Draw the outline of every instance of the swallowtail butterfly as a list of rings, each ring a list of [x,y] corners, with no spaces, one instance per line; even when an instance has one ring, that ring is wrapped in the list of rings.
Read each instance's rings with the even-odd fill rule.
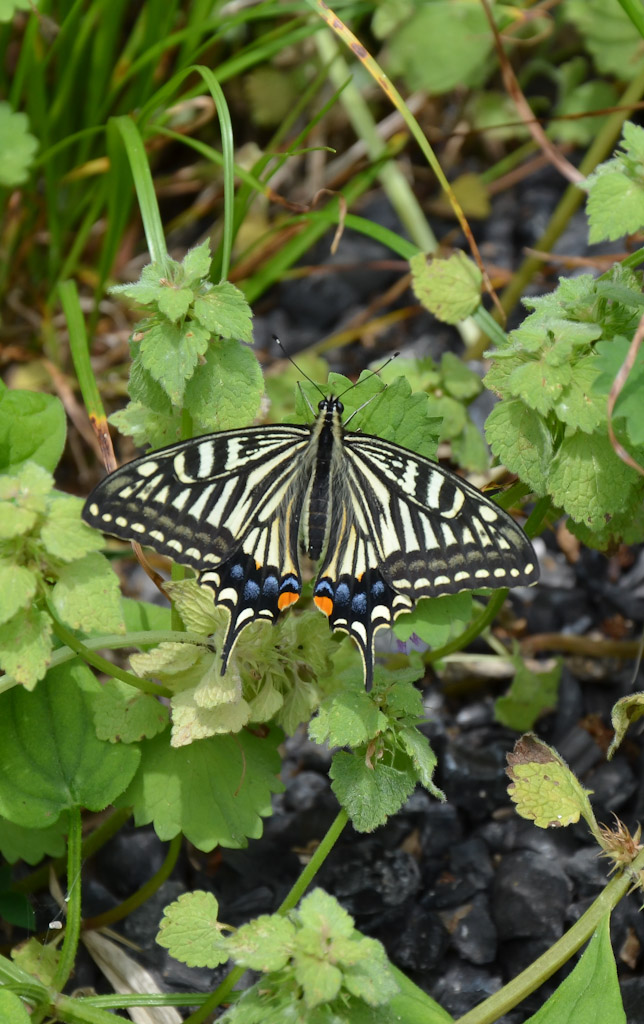
[[[500,587],[535,584],[539,575],[537,559],[528,538],[510,516],[476,488],[434,462],[381,438],[344,430],[341,399],[331,396],[320,401],[313,425],[273,425],[230,430],[176,443],[138,458],[106,477],[91,493],[82,511],[85,521],[103,532],[148,546],[197,571],[199,583],[213,590],[215,604],[229,609],[230,618],[222,650],[222,675],[241,630],[257,618],[275,622],[280,612],[299,600],[302,587],[299,551],[321,561],[313,592],[314,603],[329,619],[330,628],[351,634],[361,651],[367,690],[373,685],[374,635],[423,597],[435,597],[481,587]]]

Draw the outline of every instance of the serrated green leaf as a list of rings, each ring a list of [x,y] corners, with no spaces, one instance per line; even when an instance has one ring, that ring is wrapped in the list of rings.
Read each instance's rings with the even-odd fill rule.
[[[55,822],[63,811],[80,806],[96,812],[102,810],[118,796],[132,779],[140,758],[138,749],[130,746],[109,744],[96,739],[92,719],[92,707],[99,686],[89,669],[76,661],[51,670],[32,694],[17,687],[1,695],[0,743],[3,759],[3,770],[0,774],[0,814],[27,828],[41,828]]]
[[[194,315],[205,329],[223,339],[232,339],[252,343],[252,312],[242,292],[230,282],[222,282],[196,297],[194,304]]]
[[[27,461],[32,460],[51,472],[56,468],[64,447],[66,432],[66,420],[64,408],[59,398],[48,394],[22,390],[11,390],[7,388],[0,395],[0,470],[15,474]]]
[[[57,572],[57,581],[52,590],[52,602],[60,618],[73,629],[89,634],[110,632],[123,633],[125,629],[121,605],[121,595],[119,581],[109,562],[102,554],[95,552],[59,568]]]
[[[639,446],[644,445],[644,416],[642,416],[642,396],[644,392],[644,350],[640,349],[624,386],[620,392],[615,405],[613,416],[615,420],[623,418],[625,430],[632,445]],[[597,345],[597,364],[599,372],[593,383],[593,394],[605,404],[616,377],[628,354],[630,343],[626,338],[616,336],[609,342],[602,342]]]
[[[8,564],[0,564],[0,624],[3,624],[13,617],[16,612],[24,608],[31,600],[36,592],[38,581],[36,574],[26,567]]]
[[[0,820],[0,853],[12,865],[21,859],[31,866],[39,864],[45,857],[58,857],[64,855],[69,824],[68,817],[64,812],[53,825],[45,828],[26,828],[4,818]],[[4,698],[0,694],[0,701]]]
[[[550,671],[536,673],[530,670],[520,656],[515,656],[513,660],[516,672],[507,695],[498,698],[495,703],[495,718],[504,725],[521,732],[529,731],[543,712],[556,707],[562,663],[558,662]]]
[[[188,311],[194,298],[194,292],[189,288],[181,288],[174,286],[167,286],[161,293],[159,297],[158,304],[159,311],[171,321],[175,323],[184,317]]]
[[[411,759],[415,771],[421,785],[436,798],[442,801],[446,799],[444,793],[433,783],[433,776],[437,763],[437,758],[427,738],[415,728],[402,729],[398,734],[400,744]]]
[[[167,727],[169,719],[169,710],[154,697],[143,693],[117,679],[108,679],[103,685],[95,700],[94,707],[94,724],[98,738],[112,742],[130,743],[155,736]]]
[[[32,689],[38,681],[44,677],[51,658],[51,621],[48,615],[32,607],[27,610],[21,610],[0,627],[0,665],[9,677],[14,679],[28,689]]]
[[[554,409],[558,419],[573,428],[590,434],[606,422],[606,400],[594,392],[594,385],[598,375],[598,370],[594,355],[576,361],[571,381],[555,404]]]
[[[295,956],[294,969],[295,978],[302,987],[306,1005],[311,1008],[327,1003],[335,999],[341,988],[343,977],[341,970],[332,963],[322,961],[318,958],[301,953]]]
[[[493,452],[509,471],[515,473],[538,495],[544,494],[548,484],[548,475],[552,459],[553,447],[552,438],[547,425],[541,416],[517,398],[497,403],[486,421],[485,428],[487,439]]]
[[[573,369],[570,364],[551,366],[544,360],[530,360],[514,370],[509,376],[507,382],[507,389],[510,395],[520,398],[528,406],[544,417],[553,408],[573,378]]]
[[[434,598],[422,598],[412,612],[403,615],[394,623],[394,631],[399,640],[408,641],[415,635],[431,646],[436,647],[442,646],[453,635],[460,633],[472,617],[472,594],[468,590],[457,594]]]
[[[595,827],[595,820],[588,798],[591,791],[583,788],[557,752],[535,736],[529,733],[516,742],[513,753],[508,756],[508,775],[512,781],[508,788],[508,792],[520,816],[532,821],[540,828],[569,825],[578,821],[582,815],[591,827]]]
[[[123,434],[131,437],[137,447],[144,447],[149,445],[154,449],[170,444],[178,440],[181,435],[181,414],[177,412],[170,416],[151,409],[139,402],[130,402],[125,408],[114,413],[108,418],[110,424],[114,426]]]
[[[38,147],[38,140],[28,131],[29,125],[29,120],[26,114],[21,112],[14,112],[9,104],[5,102],[0,102],[0,186],[12,188],[26,182]]]
[[[182,403],[186,384],[192,377],[200,355],[205,349],[207,342],[202,332],[196,331],[184,324],[179,326],[166,322],[160,323],[152,323],[145,332],[144,336],[140,343],[140,357],[144,367],[165,391],[173,405],[178,406]]]
[[[249,722],[251,713],[250,706],[240,695],[230,703],[205,706],[196,699],[197,690],[191,689],[175,695],[172,700],[172,724],[171,747],[180,748],[216,735],[227,735],[239,733]],[[234,681],[238,683],[241,691],[241,681],[232,668],[226,674],[233,675]],[[216,668],[217,677],[221,678],[218,667]]]
[[[634,488],[639,482],[637,473],[621,461],[613,450],[608,437],[596,433],[589,437],[578,431],[563,440],[552,462],[548,480],[548,489],[555,505],[563,509],[575,519],[593,528],[604,528],[607,523],[607,518],[632,505],[635,494]]]
[[[83,499],[53,491],[48,504],[46,520],[42,527],[40,535],[48,554],[65,562],[70,562],[92,552],[98,551],[104,544],[101,534],[84,523],[80,515],[83,505]]]
[[[618,239],[627,234],[637,233],[644,225],[644,186],[635,181],[624,172],[617,170],[606,170],[588,185],[587,213],[589,221],[589,243],[594,244],[606,240],[610,241]]]
[[[339,693],[328,699],[321,705],[317,717],[310,723],[309,732],[311,739],[320,744],[328,743],[330,747],[345,746],[355,747],[367,742],[386,728],[387,722],[386,718],[367,694],[363,692],[345,692]]]
[[[334,755],[330,771],[333,790],[338,800],[348,813],[355,829],[360,832],[369,832],[385,822],[387,817],[399,810],[414,788],[416,780],[412,772],[399,770],[378,762],[372,768],[359,756],[341,751]]]
[[[174,902],[165,908],[156,939],[157,943],[167,949],[173,957],[191,967],[208,967],[212,969],[229,960],[229,955],[214,941],[219,937],[218,903],[212,892],[194,891],[183,894]]]
[[[169,747],[167,732],[142,743],[142,766],[129,788],[118,801],[121,806],[134,805],[135,822],[139,825],[153,823],[158,836],[166,841],[181,832],[200,850],[209,851],[218,845],[230,848],[246,847],[248,838],[258,838],[262,830],[261,818],[271,814],[271,794],[284,788],[278,778],[281,762],[278,750],[282,735],[276,731],[262,738],[243,731],[235,736],[218,736],[178,749]]]
[[[260,366],[251,348],[231,340],[224,340],[209,346],[202,364],[198,365],[191,380],[187,384],[185,394],[185,404],[192,416],[195,429],[198,433],[228,429],[247,425],[252,422],[259,410],[263,388],[263,379]]]
[[[174,606],[179,613],[186,629],[204,636],[209,636],[222,627],[226,618],[222,619],[222,609],[216,609],[213,602],[212,589],[200,586],[196,579],[188,579],[179,581],[170,581],[164,585],[164,589],[172,601]],[[223,612],[224,618],[227,613]]]
[[[410,259],[413,292],[421,303],[441,321],[452,324],[457,323],[473,313],[478,307],[480,303],[482,276],[480,271],[474,262],[459,249],[446,259],[434,257],[428,264],[425,254],[420,253]]]
[[[276,971],[285,966],[292,955],[296,931],[292,922],[286,918],[276,915],[261,915],[248,924],[242,926],[226,940],[230,955],[240,966],[265,972]]]
[[[610,938],[610,914],[606,913],[597,927],[589,944],[572,971],[567,975],[547,1001],[529,1020],[528,1024],[578,1024],[582,1021],[586,1024],[628,1024],[623,1006],[615,961]]]
[[[210,242],[207,238],[203,243],[189,250],[186,254],[181,264],[182,278],[184,285],[189,286],[195,282],[203,280],[208,278],[212,261],[210,253]]]
[[[21,507],[8,501],[0,501],[0,540],[7,540],[22,536],[27,533],[34,527],[37,517],[35,511]]]

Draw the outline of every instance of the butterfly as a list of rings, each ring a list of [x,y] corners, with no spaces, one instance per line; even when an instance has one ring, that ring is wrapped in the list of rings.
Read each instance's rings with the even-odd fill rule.
[[[212,589],[215,604],[229,610],[229,621],[221,652],[223,674],[241,630],[258,619],[275,623],[280,613],[299,600],[302,590],[300,552],[320,562],[312,602],[328,617],[330,628],[350,634],[361,652],[367,691],[372,688],[375,632],[391,625],[399,614],[413,609],[419,599],[485,587],[532,585],[539,579],[538,563],[530,541],[512,517],[468,482],[426,458],[382,438],[344,429],[341,398],[324,396],[312,425],[282,424],[229,430],[179,442],[133,460],[105,478],[89,495],[81,515],[88,524],[116,537],[138,542],[195,569],[201,586]]]

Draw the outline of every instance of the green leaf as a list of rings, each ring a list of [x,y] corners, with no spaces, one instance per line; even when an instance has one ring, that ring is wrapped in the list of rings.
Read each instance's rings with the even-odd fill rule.
[[[4,818],[0,820],[0,853],[11,864],[21,860],[33,866],[38,864],[46,857],[58,857],[64,854],[66,846],[66,837],[69,827],[68,817],[64,812],[54,824],[45,828],[26,828]],[[0,702],[4,699],[0,694]]]
[[[369,832],[385,822],[390,815],[397,812],[412,792],[416,782],[413,772],[399,770],[379,762],[370,767],[362,757],[341,751],[333,756],[330,772],[333,790],[338,800],[348,813],[355,829],[360,832]]]
[[[435,257],[428,263],[425,254],[420,253],[410,259],[413,292],[421,303],[441,321],[452,324],[457,323],[473,313],[480,306],[481,285],[482,279],[480,269],[460,249],[445,259]]]
[[[66,434],[66,420],[64,408],[59,398],[48,394],[22,390],[6,389],[0,393],[0,470],[14,474],[30,459],[52,473],[62,455]]]
[[[195,891],[182,894],[175,902],[165,908],[156,939],[157,943],[167,949],[173,957],[191,967],[207,967],[213,969],[229,959],[229,954],[217,946],[215,941],[219,934],[218,903],[212,892]]]
[[[596,530],[606,526],[607,518],[629,507],[636,498],[635,486],[639,481],[637,473],[620,460],[613,450],[608,437],[596,433],[590,437],[578,432],[570,436],[565,437],[552,461],[548,483],[548,489],[555,505],[563,509],[575,519]]]
[[[509,471],[515,473],[538,495],[544,494],[548,485],[548,475],[552,459],[553,448],[552,439],[547,425],[542,417],[535,411],[526,407],[518,398],[497,403],[487,419],[485,427],[487,439],[493,452]]]
[[[587,213],[590,226],[588,243],[593,244],[606,240],[611,241],[639,231],[644,224],[644,185],[635,181],[622,171],[614,170],[607,170],[587,185],[589,195],[587,203]]]
[[[95,552],[61,567],[57,572],[58,579],[52,590],[52,601],[57,613],[63,621],[73,629],[89,634],[111,632],[123,633],[125,629],[122,612],[119,580],[107,559],[99,553]]]
[[[197,297],[194,303],[194,314],[196,318],[207,331],[223,339],[235,339],[252,344],[252,312],[242,292],[230,282],[222,282]]]
[[[101,534],[84,523],[80,515],[83,505],[83,499],[53,491],[50,497],[47,508],[47,518],[41,529],[40,535],[48,554],[65,562],[71,562],[89,553],[98,551],[104,544]]]
[[[170,416],[151,409],[138,402],[130,402],[125,408],[114,413],[109,418],[109,422],[123,434],[131,437],[137,447],[144,447],[150,445],[153,449],[170,444],[178,440],[181,435],[181,415],[177,412]]]
[[[51,658],[51,622],[50,617],[32,606],[27,610],[21,610],[0,627],[0,665],[8,676],[30,690],[44,677]]]
[[[93,702],[99,687],[89,669],[79,663],[70,663],[51,670],[32,694],[17,687],[1,695],[2,709],[0,716],[0,748],[3,752],[3,771],[0,775],[0,814],[27,828],[43,828],[55,822],[63,811],[79,806],[98,812],[112,802],[130,782],[141,757],[137,749],[123,745],[114,746],[96,739],[92,719]]]
[[[508,393],[519,398],[528,406],[544,417],[550,411],[573,379],[573,367],[569,364],[551,366],[544,360],[535,360],[531,359],[514,370],[509,376],[507,386]]]
[[[433,796],[442,801],[446,799],[444,793],[433,783],[433,774],[437,764],[437,758],[431,747],[428,739],[416,728],[407,728],[399,731],[398,736],[401,745],[411,760],[419,782]]]
[[[189,309],[194,297],[194,292],[189,288],[179,288],[171,286],[165,289],[161,294],[159,298],[158,305],[159,311],[172,322],[176,322],[184,318]]]
[[[38,146],[38,140],[28,131],[29,125],[29,120],[26,114],[19,112],[14,112],[9,104],[5,102],[0,102],[0,186],[12,188],[27,181]]]
[[[388,40],[389,62],[388,71],[390,75],[403,75],[410,90],[420,89],[434,95],[446,92],[456,87],[476,86],[482,83],[488,56],[492,47],[492,39],[484,12],[480,7],[466,2],[453,2],[449,0],[434,0],[434,2],[417,7],[412,17]]]
[[[430,408],[430,396],[423,394],[412,394],[409,382],[402,376],[393,378],[387,389],[373,392],[373,400],[369,401],[369,394],[365,393],[370,383],[369,379],[362,384],[362,375],[352,396],[356,409],[367,400],[368,404],[351,420],[350,428],[386,439],[432,459],[436,459],[438,439],[438,423]],[[352,412],[352,403],[346,401],[348,394],[343,400],[347,414]]]
[[[12,956],[15,964],[45,985],[51,985],[60,959],[60,953],[54,942],[44,945],[33,937],[19,947],[12,950]]]
[[[185,404],[192,416],[195,429],[198,433],[228,429],[247,425],[253,421],[259,410],[263,388],[263,378],[260,366],[251,349],[232,340],[226,340],[210,345],[202,363],[198,366],[192,378],[187,384],[185,394]]]
[[[459,401],[465,401],[473,398],[481,392],[483,386],[479,374],[473,371],[462,359],[450,352],[445,352],[442,357],[440,366],[443,385],[446,391]]]
[[[267,972],[280,970],[286,965],[292,954],[296,930],[294,924],[287,918],[275,915],[261,915],[249,923],[240,927],[227,941],[230,956],[241,966],[254,970]]]
[[[329,698],[322,703],[317,716],[309,725],[309,736],[319,744],[327,743],[330,747],[345,746],[356,747],[367,742],[387,727],[387,719],[367,693],[363,692],[341,692]]]
[[[536,673],[530,670],[521,657],[517,655],[512,659],[516,670],[515,675],[507,695],[498,698],[495,704],[495,718],[504,725],[521,732],[531,729],[543,712],[555,708],[557,703],[558,690],[562,667],[561,660],[549,671]]]
[[[607,753],[607,759],[610,760],[620,745],[627,731],[629,725],[639,720],[644,714],[644,693],[638,692],[623,697],[614,704],[611,713],[611,721],[614,731],[614,735]]]
[[[606,400],[592,391],[599,372],[594,355],[576,360],[572,379],[555,405],[555,411],[559,421],[584,432],[590,434],[606,423]]]
[[[98,738],[112,742],[132,743],[146,738],[150,738],[165,730],[169,720],[168,708],[159,702],[155,697],[143,693],[117,679],[109,679],[103,685],[94,702],[94,724]]]
[[[533,821],[537,827],[543,828],[567,826],[578,821],[582,815],[592,828],[596,828],[595,819],[588,798],[591,791],[583,788],[558,753],[529,732],[518,740],[512,753],[508,755],[508,775],[513,781],[508,787],[508,792],[520,816]]]
[[[218,736],[178,749],[169,747],[167,732],[143,743],[141,768],[129,788],[118,801],[121,806],[134,805],[135,822],[139,825],[153,823],[159,838],[169,840],[181,832],[200,850],[209,851],[218,845],[230,848],[241,848],[247,846],[247,839],[260,837],[262,829],[261,818],[271,814],[271,793],[283,789],[278,777],[281,761],[278,751],[281,735],[276,732],[261,738],[243,731],[234,737]]]
[[[642,416],[642,394],[644,394],[644,350],[640,349],[627,379],[617,398],[613,415],[615,420],[623,419],[625,430],[632,445],[639,446],[644,445],[644,416]],[[600,342],[596,347],[597,353],[596,360],[599,373],[593,383],[593,392],[605,404],[616,377],[628,354],[630,343],[626,338],[616,336],[609,342]]]
[[[619,81],[628,81],[636,76],[641,66],[642,39],[636,27],[617,0],[567,0],[563,10],[566,19],[572,21],[580,33],[600,72],[616,76]]]
[[[461,632],[472,616],[472,595],[470,590],[456,594],[435,598],[422,598],[412,612],[403,614],[394,624],[394,632],[401,641],[408,641],[415,635],[434,648],[442,646],[453,636]]]
[[[208,278],[212,261],[210,253],[210,242],[207,238],[203,243],[189,250],[186,254],[181,264],[183,284],[187,286],[192,286],[195,282],[204,280]]]
[[[140,356],[143,366],[163,388],[173,405],[178,406],[182,403],[187,382],[192,377],[200,355],[206,350],[207,338],[201,331],[196,331],[185,325],[176,326],[167,322],[152,323],[146,331],[140,345]]]
[[[15,993],[5,987],[0,989],[0,1019],[6,1024],[30,1024],[32,1018],[21,1000]]]
[[[590,942],[572,971],[567,975],[547,1001],[529,1020],[526,1024],[578,1024],[582,1021],[586,1024],[628,1024],[622,1002],[616,966],[610,938],[610,914],[606,913],[597,927]]]
[[[478,473],[484,473],[489,468],[490,460],[490,454],[484,439],[477,425],[472,422],[468,421],[459,435],[451,439],[452,456],[459,466],[471,472]]]
[[[15,613],[28,605],[36,592],[38,581],[36,574],[26,567],[0,563],[0,624],[3,624],[13,617]]]

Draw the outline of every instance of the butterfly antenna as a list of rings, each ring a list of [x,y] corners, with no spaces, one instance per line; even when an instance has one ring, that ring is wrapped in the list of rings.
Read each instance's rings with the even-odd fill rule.
[[[380,374],[385,367],[401,354],[399,352],[395,352],[378,368],[372,371],[365,377],[354,383],[337,397],[340,398],[350,390],[364,383],[372,377]]]
[[[277,336],[273,334],[273,340],[280,348],[285,356],[295,367],[302,376],[317,389],[324,399],[326,396],[324,392],[315,381],[314,381],[305,373],[288,352],[283,344]]]

